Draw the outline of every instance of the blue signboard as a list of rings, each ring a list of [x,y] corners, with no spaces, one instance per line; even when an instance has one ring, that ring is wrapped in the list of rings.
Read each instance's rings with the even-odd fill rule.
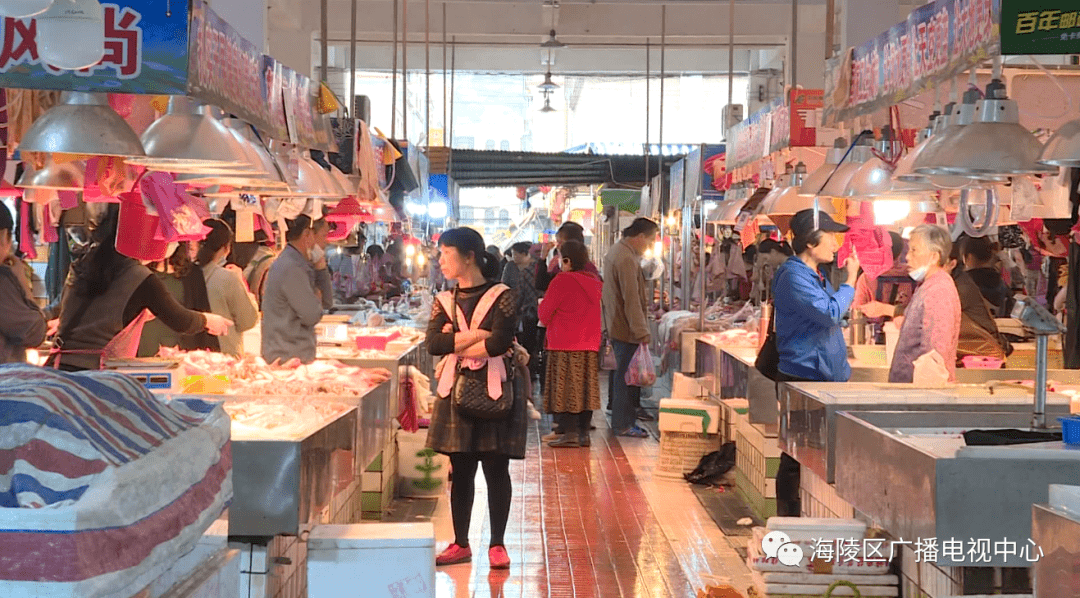
[[[39,57],[36,19],[18,19],[4,18],[0,42],[0,87],[144,94],[184,95],[187,89],[188,49],[188,1],[165,2],[150,0],[118,0],[102,4],[104,16],[105,56],[97,65],[78,71],[61,70],[44,63]]]

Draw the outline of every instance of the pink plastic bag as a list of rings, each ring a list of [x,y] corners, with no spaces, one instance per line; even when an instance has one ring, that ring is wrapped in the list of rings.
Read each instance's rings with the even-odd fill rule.
[[[160,219],[160,238],[168,242],[202,240],[211,230],[202,224],[203,220],[209,218],[210,214],[204,203],[187,193],[182,186],[175,183],[171,174],[161,172],[153,172],[145,175],[138,184],[144,198],[155,208]]]
[[[635,353],[628,368],[625,379],[627,385],[631,386],[644,387],[652,386],[656,380],[656,375],[654,361],[647,344],[641,344]]]

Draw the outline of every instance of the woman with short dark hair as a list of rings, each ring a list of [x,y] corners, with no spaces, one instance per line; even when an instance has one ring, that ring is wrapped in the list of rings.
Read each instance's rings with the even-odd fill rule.
[[[209,299],[210,310],[234,322],[227,332],[219,338],[221,352],[229,355],[240,356],[243,352],[242,333],[253,328],[258,321],[259,314],[254,297],[250,295],[243,279],[238,271],[225,266],[226,259],[232,250],[233,233],[228,224],[219,219],[210,219],[203,223],[212,230],[200,245],[196,260],[201,269]]]

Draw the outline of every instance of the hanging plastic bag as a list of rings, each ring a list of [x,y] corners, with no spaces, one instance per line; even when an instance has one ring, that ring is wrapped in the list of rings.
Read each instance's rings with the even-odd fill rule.
[[[625,379],[627,385],[639,387],[648,387],[653,385],[656,380],[656,375],[654,361],[647,344],[641,344],[635,353],[628,368]]]
[[[932,388],[939,388],[949,385],[949,372],[945,365],[944,359],[935,349],[915,359],[913,363],[914,367],[913,378],[913,382],[917,387]]]

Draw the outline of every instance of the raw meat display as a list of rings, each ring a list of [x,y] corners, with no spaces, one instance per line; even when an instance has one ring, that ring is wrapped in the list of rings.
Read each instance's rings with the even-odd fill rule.
[[[259,356],[249,356],[238,358],[216,352],[200,351],[185,352],[172,348],[163,347],[159,353],[161,357],[180,360],[188,375],[225,376],[229,379],[228,395],[295,396],[326,395],[336,396],[365,394],[378,385],[390,379],[390,372],[383,369],[371,369],[347,366],[338,362],[322,360],[305,365],[294,359],[279,365],[269,365]]]
[[[13,598],[36,596],[98,598],[128,598],[152,582],[191,549],[232,500],[230,425],[228,415],[220,405],[192,399],[163,402],[129,377],[115,371],[71,373],[23,364],[0,365],[0,547],[0,597]]]

